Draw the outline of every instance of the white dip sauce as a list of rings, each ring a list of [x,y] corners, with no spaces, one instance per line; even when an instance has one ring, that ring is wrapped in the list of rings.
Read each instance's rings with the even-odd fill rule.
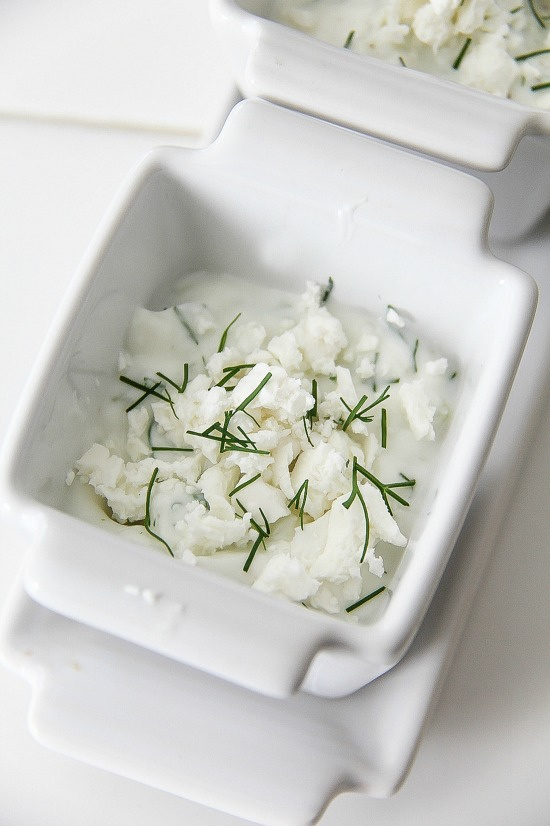
[[[91,446],[68,475],[70,511],[128,533],[187,563],[209,566],[258,588],[333,614],[366,616],[373,606],[353,607],[356,602],[389,585],[407,542],[406,535],[414,518],[415,487],[433,464],[455,395],[454,368],[409,329],[403,314],[390,307],[382,320],[337,304],[327,288],[310,282],[302,296],[243,281],[232,276],[198,273],[184,277],[174,300],[177,305],[158,312],[140,308],[134,315],[120,359],[120,391],[104,407],[104,441]]]
[[[272,0],[269,15],[272,19],[301,30],[323,41],[392,63],[432,74],[530,106],[550,110],[550,0],[402,0]]]

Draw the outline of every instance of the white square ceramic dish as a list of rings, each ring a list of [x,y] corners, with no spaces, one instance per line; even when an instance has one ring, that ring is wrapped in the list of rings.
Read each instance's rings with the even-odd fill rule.
[[[532,108],[414,70],[389,64],[315,39],[307,34],[269,19],[272,0],[210,0],[212,21],[242,94],[248,97],[258,96],[449,161],[478,169],[495,170],[505,166],[522,136],[526,134],[548,134],[550,130],[550,112]]]
[[[346,130],[262,101],[244,101],[232,112],[218,140],[206,150],[158,149],[142,161],[109,211],[76,276],[14,420],[2,459],[0,482],[3,507],[30,532],[32,546],[24,576],[25,589],[33,599],[56,612],[251,689],[283,697],[301,688],[320,695],[340,696],[353,691],[397,664],[412,642],[447,563],[497,426],[533,316],[537,292],[529,276],[489,255],[485,239],[491,204],[490,191],[475,178]],[[366,624],[350,625],[257,592],[208,571],[190,567],[77,519],[63,510],[67,471],[93,440],[97,412],[117,371],[117,359],[127,323],[137,306],[163,307],[177,278],[199,269],[231,272],[287,287],[330,270],[342,295],[375,312],[392,304],[405,308],[429,337],[458,359],[462,376],[458,402],[435,471],[420,494],[418,517],[385,610]]]

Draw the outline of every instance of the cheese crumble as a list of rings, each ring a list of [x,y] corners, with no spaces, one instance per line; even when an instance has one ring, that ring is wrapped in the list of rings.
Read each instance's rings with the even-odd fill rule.
[[[239,280],[233,276],[199,273],[183,278],[177,304],[160,311],[138,308],[131,322],[119,360],[121,386],[105,408],[105,437],[80,456],[66,478],[77,507],[82,508],[86,490],[94,492],[84,509],[116,528],[130,533],[185,562],[220,570],[256,588],[331,614],[351,617],[350,607],[382,584],[389,586],[407,542],[407,532],[414,517],[415,487],[431,462],[448,422],[456,381],[447,359],[414,335],[400,310],[390,306],[382,319],[339,305],[320,284],[309,283],[301,296]]]
[[[397,65],[433,74],[455,82],[530,106],[550,110],[550,6],[547,0],[535,0],[523,3],[511,0],[387,0],[274,0],[270,7],[269,15],[272,19],[301,30],[320,40]]]

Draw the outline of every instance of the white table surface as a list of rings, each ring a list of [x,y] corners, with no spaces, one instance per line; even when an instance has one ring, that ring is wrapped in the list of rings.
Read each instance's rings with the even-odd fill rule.
[[[0,434],[5,431],[13,403],[21,389],[59,301],[102,214],[124,175],[149,148],[160,143],[200,146],[212,139],[230,106],[235,93],[208,24],[204,0],[74,3],[63,0],[8,0],[0,6],[0,262],[4,299],[0,305],[1,376]],[[498,543],[482,583],[438,703],[409,776],[401,791],[389,800],[373,800],[361,795],[343,795],[327,809],[320,826],[368,823],[377,826],[545,826],[550,822],[550,653],[550,529],[548,524],[550,437],[548,375],[540,375],[540,394],[533,394],[532,410],[542,414],[525,420],[532,443]],[[0,667],[0,826],[245,826],[243,821],[90,767],[45,749],[31,739],[26,722],[31,690],[19,677]],[[525,358],[542,347],[550,357],[550,218],[538,230],[515,244],[499,243],[496,252],[531,272],[542,286],[539,312]],[[23,551],[20,539],[4,524],[0,529],[0,608],[19,567]],[[516,390],[521,392],[521,369]]]

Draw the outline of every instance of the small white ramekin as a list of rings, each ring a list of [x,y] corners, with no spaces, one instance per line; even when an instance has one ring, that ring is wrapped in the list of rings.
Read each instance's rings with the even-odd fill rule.
[[[162,148],[150,153],[132,174],[108,212],[70,288],[17,411],[0,462],[1,509],[28,531],[30,548],[22,581],[31,598],[54,612],[258,692],[282,698],[300,689],[324,696],[344,696],[388,670],[402,658],[418,630],[451,553],[497,427],[529,329],[536,301],[536,289],[529,276],[491,256],[485,241],[492,200],[488,187],[469,175],[320,120],[262,101],[248,100],[236,105],[215,144],[203,150]],[[333,277],[340,297],[377,313],[391,304],[406,308],[418,327],[460,363],[460,389],[451,424],[434,472],[419,493],[419,514],[385,609],[368,624],[352,625],[263,594],[208,571],[186,565],[72,516],[63,507],[67,471],[92,442],[98,411],[117,372],[117,359],[127,324],[137,306],[161,307],[169,300],[172,285],[186,273],[201,269],[234,273],[294,290],[299,280]]]

